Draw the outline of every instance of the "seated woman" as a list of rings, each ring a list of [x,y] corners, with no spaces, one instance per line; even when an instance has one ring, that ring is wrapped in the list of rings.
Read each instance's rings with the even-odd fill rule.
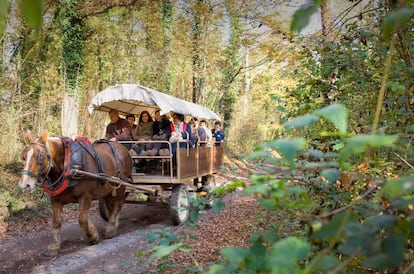
[[[151,116],[148,111],[142,111],[139,118],[137,128],[137,133],[135,137],[134,135],[134,139],[140,141],[148,141],[151,139],[153,131],[153,121]],[[139,144],[134,147],[134,148],[138,155],[148,155],[146,152],[147,148],[146,144]]]
[[[200,140],[199,131],[200,128],[197,128],[197,125],[195,119],[191,119],[188,123],[191,129],[191,132],[189,140],[191,144],[192,147],[196,147],[198,144]]]
[[[171,131],[170,122],[165,115],[160,116],[160,110],[155,111],[155,120],[153,124],[153,134],[151,140],[154,141],[168,141],[171,136]],[[152,143],[154,144],[148,146],[147,155],[168,155],[169,153],[168,146],[169,148],[168,144],[164,143]]]

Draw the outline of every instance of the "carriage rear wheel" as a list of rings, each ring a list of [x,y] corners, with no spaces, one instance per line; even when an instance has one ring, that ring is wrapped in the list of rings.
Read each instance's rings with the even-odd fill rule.
[[[188,219],[190,215],[190,198],[185,184],[179,184],[175,186],[174,186],[172,190],[172,194],[170,200],[170,212],[172,219],[174,225],[179,225],[185,223]]]
[[[100,198],[99,201],[99,210],[100,216],[101,216],[103,220],[108,221],[109,221],[109,212],[104,198]]]

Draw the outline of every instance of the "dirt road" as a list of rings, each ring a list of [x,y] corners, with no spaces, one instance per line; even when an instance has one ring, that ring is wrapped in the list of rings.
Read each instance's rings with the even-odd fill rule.
[[[44,224],[38,227],[36,232],[32,232],[25,235],[8,237],[0,242],[0,273],[140,273],[143,267],[138,264],[135,254],[139,250],[144,250],[150,247],[147,241],[145,233],[153,229],[172,226],[167,208],[159,206],[137,205],[126,204],[121,212],[120,220],[119,235],[111,239],[103,240],[96,245],[90,246],[85,243],[83,230],[79,226],[76,219],[65,223],[62,229],[63,245],[59,256],[50,258],[45,255],[46,247],[53,241],[52,230],[50,224]],[[95,209],[91,217],[101,234],[104,230],[105,224]]]

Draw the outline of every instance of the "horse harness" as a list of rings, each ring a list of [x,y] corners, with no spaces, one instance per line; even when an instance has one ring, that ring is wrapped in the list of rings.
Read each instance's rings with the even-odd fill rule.
[[[64,165],[62,174],[53,182],[50,177],[50,171],[55,165],[46,142],[46,144],[35,142],[31,142],[30,144],[41,146],[45,148],[45,152],[38,152],[37,161],[39,165],[44,166],[35,174],[27,170],[23,170],[22,173],[23,174],[36,178],[36,185],[42,187],[46,193],[52,196],[56,196],[60,194],[65,190],[76,185],[76,181],[84,177],[76,176],[71,174],[72,169],[78,169],[83,170],[85,165],[85,153],[88,153],[97,164],[98,174],[104,175],[104,171],[102,165],[102,161],[94,146],[97,143],[107,143],[111,149],[113,156],[114,154],[118,178],[123,179],[123,176],[120,170],[120,162],[118,153],[114,146],[114,144],[106,140],[99,140],[91,144],[89,140],[82,138],[73,140],[68,137],[60,137],[64,145]],[[47,165],[44,165],[44,160],[47,156],[48,161]],[[101,184],[105,183],[105,180],[98,180]]]

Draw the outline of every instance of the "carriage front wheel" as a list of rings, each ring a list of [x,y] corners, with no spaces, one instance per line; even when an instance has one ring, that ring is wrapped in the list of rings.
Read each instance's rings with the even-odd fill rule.
[[[174,225],[179,225],[185,223],[188,219],[190,215],[190,199],[189,194],[187,190],[187,186],[184,184],[179,184],[174,186],[172,190],[172,194],[170,200],[170,212],[172,220]]]

